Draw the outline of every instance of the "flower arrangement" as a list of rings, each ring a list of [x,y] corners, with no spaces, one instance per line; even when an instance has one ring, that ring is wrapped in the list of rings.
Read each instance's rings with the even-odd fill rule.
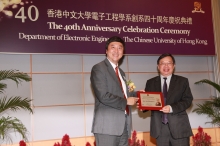
[[[22,139],[19,143],[19,146],[26,146],[26,144]]]
[[[90,146],[92,145],[88,142],[87,141],[86,146]]]
[[[129,141],[129,146],[145,146],[145,141],[143,140],[142,139],[140,143],[140,140],[137,139],[137,135],[136,131],[133,131],[132,136],[132,137],[133,138],[129,139],[128,143]],[[146,146],[147,146],[147,145],[146,144]]]
[[[128,80],[127,82],[128,88],[129,93],[130,92],[134,91],[134,90],[136,87],[132,81],[130,80]]]
[[[87,141],[86,146],[93,146],[88,142]],[[94,146],[96,146],[96,142],[94,142]]]
[[[62,139],[62,143],[60,144],[59,142],[54,144],[54,146],[72,146],[70,142],[69,137],[67,134],[65,134]]]
[[[137,139],[137,135],[136,131],[133,131],[132,136],[132,137],[128,139],[128,146],[146,146],[148,145],[145,145],[145,141],[143,140],[141,140],[141,141]],[[87,141],[86,146],[93,146],[88,142]],[[94,141],[94,146],[96,146],[96,144]]]
[[[202,129],[199,125],[198,129],[198,133],[196,134],[192,137],[193,141],[193,146],[211,146],[211,137],[206,133],[204,133],[203,128]]]

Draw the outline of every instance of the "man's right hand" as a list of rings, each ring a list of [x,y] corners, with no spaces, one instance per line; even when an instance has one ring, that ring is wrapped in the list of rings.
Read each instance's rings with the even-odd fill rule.
[[[130,97],[128,98],[127,99],[127,105],[133,105],[137,103],[135,102],[137,102],[139,98],[135,97]]]

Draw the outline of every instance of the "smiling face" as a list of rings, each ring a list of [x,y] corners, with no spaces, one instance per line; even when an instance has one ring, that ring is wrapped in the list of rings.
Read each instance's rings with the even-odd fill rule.
[[[171,57],[169,56],[163,58],[159,61],[158,68],[158,69],[161,75],[165,77],[166,77],[172,74],[174,70],[175,66],[175,65]]]
[[[120,59],[122,58],[124,50],[123,44],[119,42],[111,42],[108,46],[108,48],[106,50],[107,58],[113,63],[117,65]]]

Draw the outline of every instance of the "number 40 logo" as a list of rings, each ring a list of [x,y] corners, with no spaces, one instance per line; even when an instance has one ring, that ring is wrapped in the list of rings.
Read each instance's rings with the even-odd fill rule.
[[[39,12],[36,6],[32,5],[33,6],[28,7],[28,12],[27,10],[28,14],[27,12],[28,15],[28,18],[32,21],[37,21],[37,20],[39,17]],[[27,19],[27,17],[25,15],[25,8],[23,7],[21,7],[17,13],[16,12],[15,18],[23,20],[22,21],[22,23],[25,23],[25,19]],[[35,17],[33,19],[32,12],[31,14],[32,9],[33,9],[35,13]]]

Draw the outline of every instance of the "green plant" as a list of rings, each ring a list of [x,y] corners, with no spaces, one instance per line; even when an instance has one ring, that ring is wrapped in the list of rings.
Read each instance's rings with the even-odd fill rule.
[[[205,101],[205,102],[201,104],[197,104],[198,107],[192,111],[195,112],[200,115],[202,114],[206,115],[212,119],[212,121],[210,122],[206,122],[208,123],[212,123],[210,124],[217,125],[219,128],[220,126],[220,97],[212,97],[213,99],[209,101]],[[204,83],[211,85],[213,87],[220,93],[220,85],[217,84],[209,80],[205,79],[201,80],[197,82],[195,82],[195,84],[199,84]]]
[[[30,111],[28,112],[33,113],[33,111],[31,107],[31,99],[25,98],[23,100],[23,98],[19,96],[11,97],[3,96],[5,97],[0,97],[0,136],[1,142],[5,142],[3,141],[9,142],[7,141],[12,142],[11,135],[9,135],[13,132],[16,132],[20,134],[25,141],[28,141],[26,134],[28,132],[26,128],[20,120],[15,117],[5,116],[7,111],[11,111],[15,112],[22,109],[25,110]],[[27,82],[31,81],[31,77],[28,74],[20,72],[17,70],[0,70],[0,81],[6,80],[10,80],[14,81],[17,85],[18,86],[22,81],[26,81]],[[0,82],[0,94],[4,93],[6,88],[7,88],[7,84]]]

